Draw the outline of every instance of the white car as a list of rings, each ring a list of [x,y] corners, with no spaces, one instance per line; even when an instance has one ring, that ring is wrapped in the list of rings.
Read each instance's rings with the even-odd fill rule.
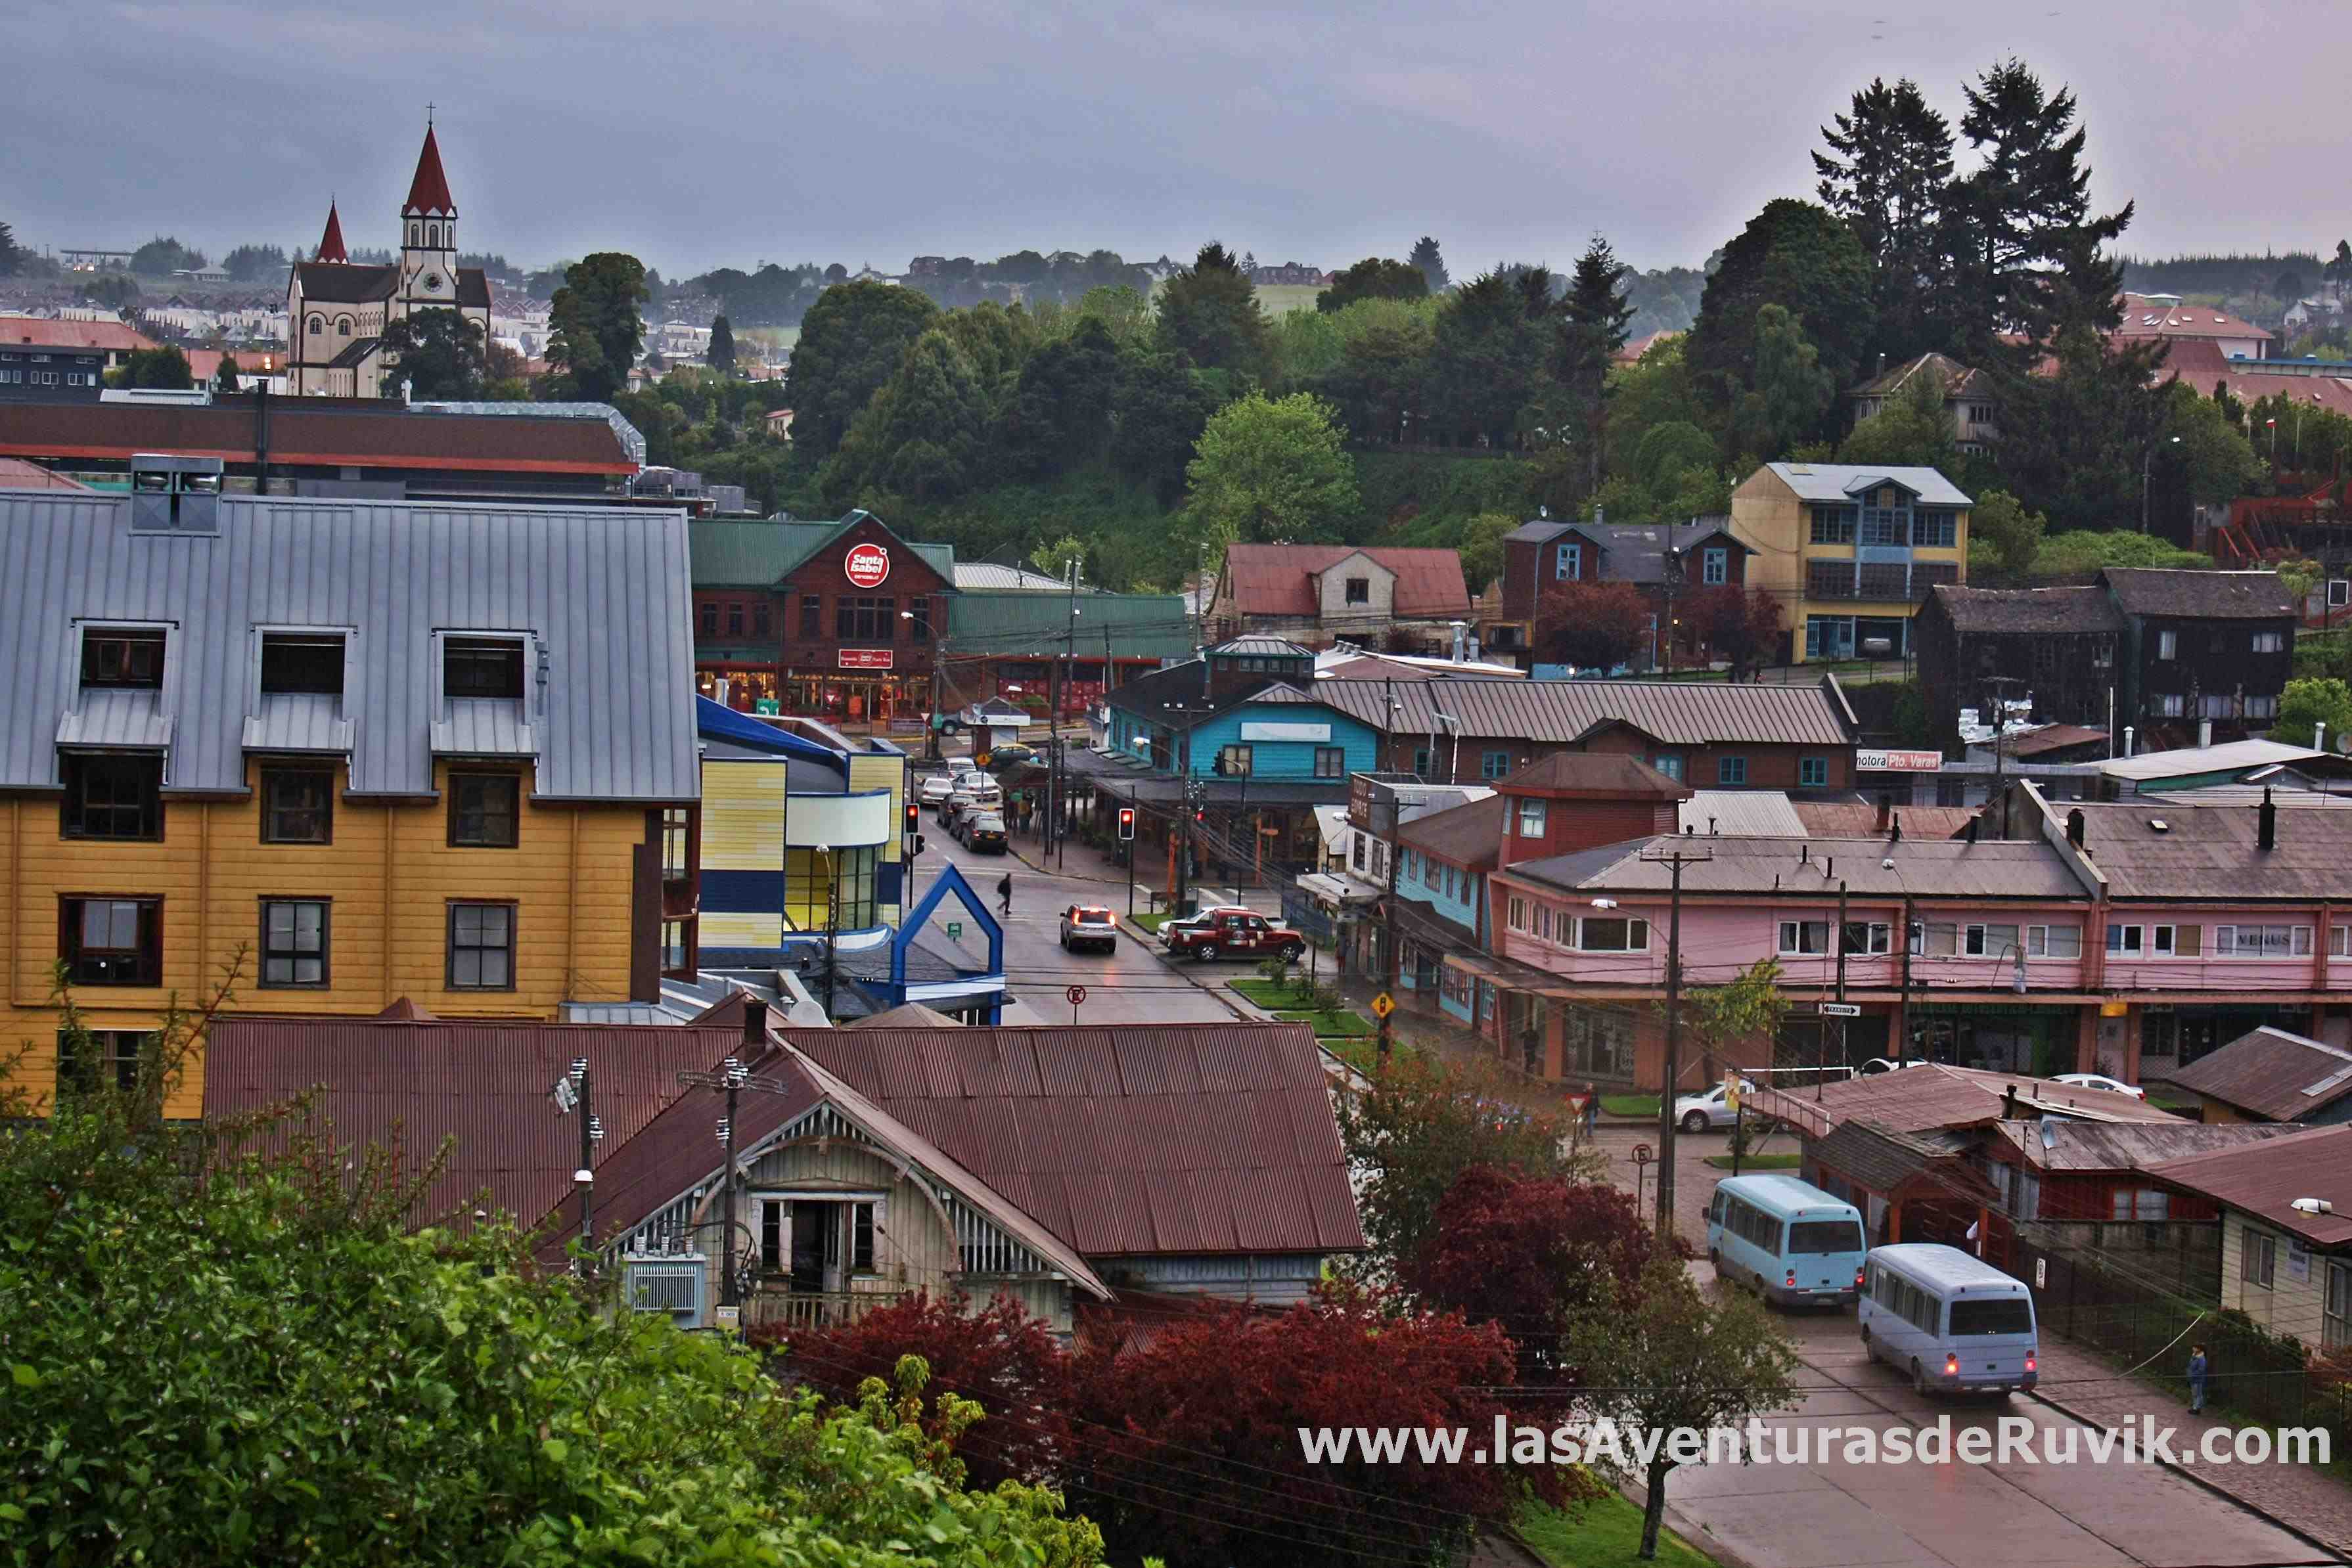
[[[936,808],[944,803],[954,789],[953,781],[944,774],[936,774],[926,777],[922,781],[919,789],[919,800],[924,807]]]
[[[2145,1101],[2145,1089],[2103,1074],[2077,1072],[2055,1076],[2053,1082],[2072,1087],[2116,1092]]]
[[[1719,1083],[1706,1092],[1678,1096],[1675,1107],[1675,1121],[1684,1132],[1695,1134],[1715,1128],[1731,1127],[1738,1118],[1738,1112],[1727,1103],[1725,1086]],[[1752,1083],[1743,1080],[1740,1086],[1743,1095],[1754,1092]]]
[[[1860,1075],[1874,1075],[1904,1069],[1925,1066],[1929,1064],[1925,1059],[1916,1058],[1900,1061],[1880,1056],[1866,1061],[1858,1071]]]

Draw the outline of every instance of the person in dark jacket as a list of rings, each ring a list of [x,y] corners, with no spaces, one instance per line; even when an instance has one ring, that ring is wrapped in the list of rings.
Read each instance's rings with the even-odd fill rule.
[[[1008,872],[1000,880],[997,888],[1003,915],[1009,917],[1013,893],[1013,878]]]
[[[2190,1395],[2189,1408],[2189,1414],[2200,1414],[2206,1396],[2209,1363],[2204,1345],[2193,1345],[2186,1370]]]

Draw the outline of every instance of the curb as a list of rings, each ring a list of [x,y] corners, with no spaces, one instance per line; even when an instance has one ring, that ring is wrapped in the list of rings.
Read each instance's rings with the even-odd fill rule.
[[[2162,1469],[2249,1513],[2321,1552],[2326,1561],[2340,1563],[2347,1561],[2345,1552],[2263,1507],[2221,1486],[2198,1469],[2152,1453],[2149,1457]],[[2036,1390],[2028,1392],[2027,1396],[2083,1425],[2113,1432],[2118,1428]]]

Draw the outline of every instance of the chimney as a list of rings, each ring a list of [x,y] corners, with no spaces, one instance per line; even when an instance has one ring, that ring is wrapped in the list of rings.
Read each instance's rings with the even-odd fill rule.
[[[1465,641],[1468,622],[1457,620],[1451,622],[1452,637],[1452,662],[1458,664],[1464,663],[1465,659]]]
[[[746,994],[745,998],[742,1040],[745,1047],[764,1049],[767,1043],[767,1004],[763,999]]]
[[[1972,845],[1978,842],[1981,816],[1970,817],[1965,831],[1965,841]]]
[[[2127,758],[2133,756],[2136,732],[2134,727],[2126,726],[2123,732],[2124,743],[2124,756]]]
[[[2208,748],[2211,746],[2212,726],[2210,719],[2200,719],[2197,734],[2197,746],[2199,749]]]
[[[2258,810],[2258,850],[2266,852],[2274,850],[2276,839],[2277,811],[2270,787],[2265,786]]]
[[[1903,832],[1899,813],[1890,813],[1889,843],[1898,843],[1902,841]]]
[[[1593,523],[1595,527],[1605,526],[1605,509],[1597,504],[1593,510]]]
[[[2019,1115],[2019,1103],[2017,1087],[2013,1083],[2006,1086],[2003,1094],[2003,1119],[2017,1119]]]
[[[2325,721],[2315,722],[2312,749],[2321,751],[2326,751],[2326,725]]]
[[[2084,815],[2079,808],[2069,810],[2066,821],[2066,834],[2069,843],[2079,850],[2084,848],[2086,821]]]

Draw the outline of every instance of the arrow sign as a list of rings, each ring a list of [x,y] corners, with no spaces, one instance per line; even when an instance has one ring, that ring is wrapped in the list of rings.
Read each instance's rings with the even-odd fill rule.
[[[1827,1017],[1858,1018],[1861,1014],[1861,1007],[1856,1004],[1834,1002],[1823,1002],[1819,1005],[1820,1015]]]

